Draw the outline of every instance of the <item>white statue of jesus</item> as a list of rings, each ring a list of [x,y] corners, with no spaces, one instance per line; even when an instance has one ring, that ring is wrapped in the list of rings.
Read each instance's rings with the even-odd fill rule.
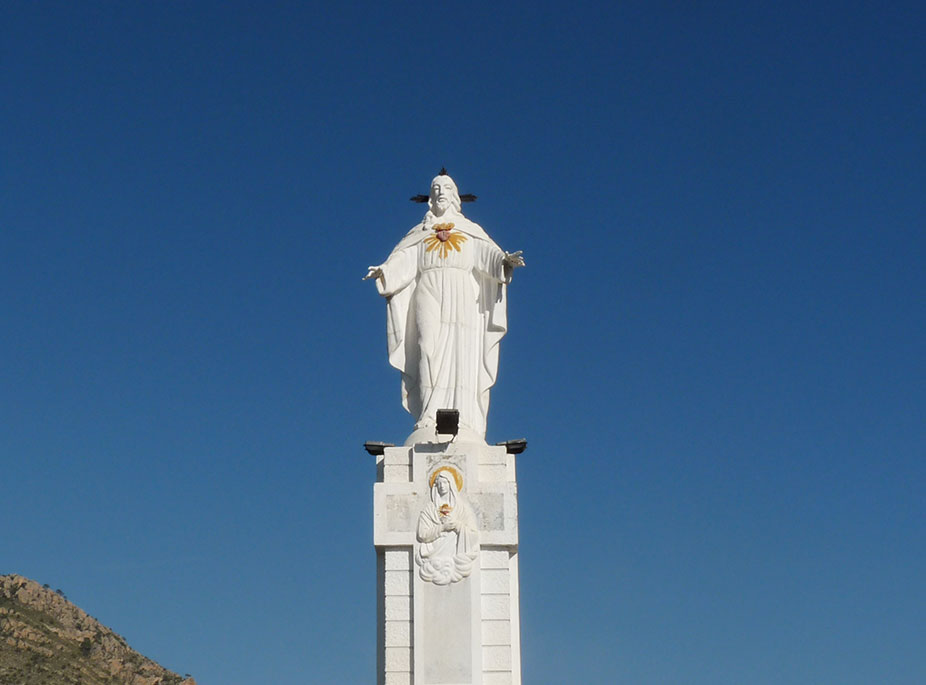
[[[370,267],[365,279],[375,278],[378,291],[387,299],[387,338],[390,364],[401,371],[403,405],[416,419],[415,429],[406,444],[434,439],[437,409],[459,409],[461,439],[484,441],[490,389],[497,379],[498,344],[507,331],[506,290],[513,268],[525,265],[520,251],[509,254],[499,248],[481,227],[462,216],[460,196],[454,181],[443,172],[432,180],[428,202],[429,208],[422,222],[411,229],[382,265]]]

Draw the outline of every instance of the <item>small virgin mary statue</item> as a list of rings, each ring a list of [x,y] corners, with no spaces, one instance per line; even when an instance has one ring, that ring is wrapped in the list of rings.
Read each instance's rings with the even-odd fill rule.
[[[445,466],[434,472],[430,480],[430,502],[419,515],[417,530],[417,545],[415,555],[420,577],[437,585],[445,585],[462,580],[470,575],[479,555],[479,533],[473,511],[460,492],[462,488],[462,477],[454,467]]]

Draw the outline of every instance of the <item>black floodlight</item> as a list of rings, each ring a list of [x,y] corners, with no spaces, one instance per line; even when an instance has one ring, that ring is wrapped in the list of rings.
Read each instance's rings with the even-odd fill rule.
[[[385,448],[395,446],[391,443],[372,441],[364,442],[364,448],[370,455],[379,456],[384,454]]]
[[[523,453],[526,449],[527,445],[527,440],[522,438],[523,439],[518,439],[497,443],[497,446],[505,446],[507,454],[511,454],[515,455]]]
[[[455,409],[439,409],[436,413],[436,430],[437,434],[452,435],[457,436],[459,428],[459,410]]]

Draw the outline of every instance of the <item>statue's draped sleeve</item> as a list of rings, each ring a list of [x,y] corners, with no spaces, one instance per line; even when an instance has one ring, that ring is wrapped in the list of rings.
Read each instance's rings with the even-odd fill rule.
[[[416,351],[412,349],[407,351],[407,347],[413,345],[415,324],[411,302],[415,290],[418,267],[417,260],[418,244],[423,237],[420,224],[408,233],[380,267],[383,277],[376,279],[377,290],[387,299],[387,346],[390,365],[402,372],[402,398],[403,406],[416,417],[420,411],[419,403],[414,392],[409,392],[416,382],[417,368]]]
[[[476,253],[474,276],[477,282],[477,296],[479,312],[482,321],[481,334],[482,363],[479,371],[478,392],[478,400],[483,417],[487,417],[491,390],[497,380],[499,344],[507,331],[507,318],[506,285],[510,276],[504,264],[505,253],[486,235],[485,240],[479,240],[480,246]]]
[[[500,284],[508,282],[507,275],[504,263],[504,252],[491,241],[478,240],[474,256],[476,277],[483,277]]]
[[[415,279],[417,271],[417,245],[413,244],[406,247],[394,250],[386,261],[381,265],[382,275],[376,282],[379,293],[385,297],[391,297],[411,284]]]

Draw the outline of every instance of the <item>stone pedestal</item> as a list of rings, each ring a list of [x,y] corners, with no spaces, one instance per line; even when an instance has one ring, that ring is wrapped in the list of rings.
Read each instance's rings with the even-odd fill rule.
[[[377,459],[377,481],[374,487],[374,542],[377,554],[378,611],[378,685],[521,685],[518,592],[518,532],[515,458],[504,447],[452,442],[387,448]]]

